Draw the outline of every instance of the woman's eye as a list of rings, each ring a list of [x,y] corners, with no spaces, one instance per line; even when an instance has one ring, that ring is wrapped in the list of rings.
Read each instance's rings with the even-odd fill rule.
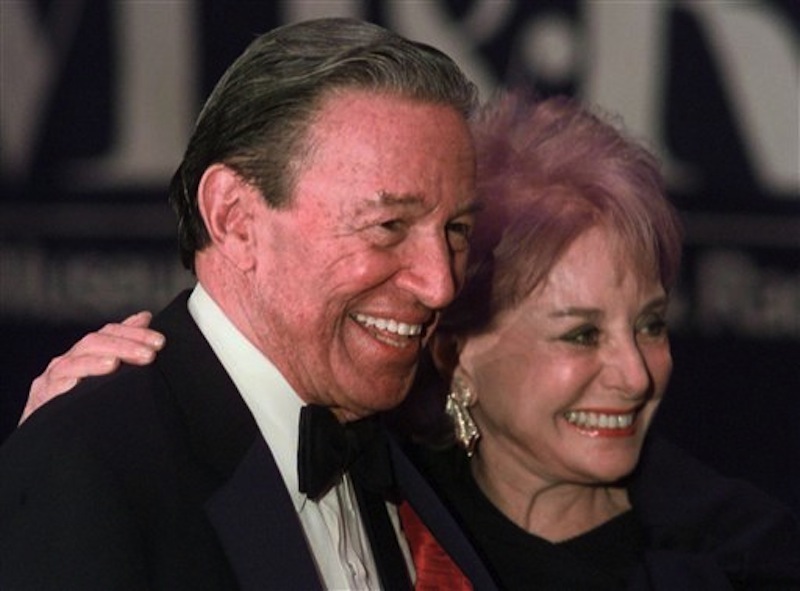
[[[569,343],[584,346],[595,346],[599,341],[600,331],[596,327],[590,326],[583,326],[569,332],[560,338],[562,340]]]
[[[650,316],[642,320],[637,331],[645,336],[656,337],[661,337],[667,333],[668,326],[665,319],[661,315]]]

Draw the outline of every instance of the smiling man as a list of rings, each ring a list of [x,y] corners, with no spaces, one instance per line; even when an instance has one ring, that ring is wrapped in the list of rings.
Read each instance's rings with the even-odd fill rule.
[[[242,269],[226,282],[212,286],[215,301],[230,301],[231,315],[240,318],[244,334],[268,356],[302,399],[331,407],[342,420],[351,420],[398,405],[408,391],[423,341],[430,336],[439,310],[451,302],[463,278],[471,218],[474,157],[463,116],[449,105],[423,103],[400,96],[376,96],[374,92],[347,90],[324,99],[306,140],[309,154],[296,178],[293,204],[279,209],[268,207],[257,190],[241,186],[253,206],[242,219],[252,220],[254,252],[232,266]],[[201,284],[207,266],[209,276],[221,276],[234,260],[211,250],[199,253],[197,261]]]
[[[152,322],[168,343],[153,365],[123,370],[109,379],[84,382],[77,393],[49,405],[19,429],[0,452],[0,587],[12,589],[122,589],[409,588],[415,576],[394,505],[380,496],[389,487],[407,499],[477,588],[492,587],[488,576],[450,517],[372,416],[401,403],[414,377],[419,351],[462,284],[474,203],[474,152],[466,122],[475,102],[475,89],[449,58],[429,47],[408,41],[371,24],[330,18],[287,26],[257,38],[224,75],[203,109],[169,193],[178,216],[182,258],[199,280],[193,292],[181,294]],[[322,480],[297,460],[348,445],[365,432],[367,451],[350,457]],[[302,430],[319,419],[328,427],[354,423],[342,443],[298,440]]]

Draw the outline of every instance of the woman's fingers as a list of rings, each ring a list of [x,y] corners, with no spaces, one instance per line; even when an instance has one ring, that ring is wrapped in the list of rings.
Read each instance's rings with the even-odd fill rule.
[[[148,312],[140,312],[127,318],[120,323],[109,323],[97,331],[85,335],[65,353],[51,360],[44,372],[33,380],[20,423],[24,421],[32,412],[51,399],[70,390],[84,377],[108,374],[117,369],[121,362],[136,365],[145,365],[153,361],[157,352],[164,346],[165,340],[162,334],[148,328],[152,315]]]

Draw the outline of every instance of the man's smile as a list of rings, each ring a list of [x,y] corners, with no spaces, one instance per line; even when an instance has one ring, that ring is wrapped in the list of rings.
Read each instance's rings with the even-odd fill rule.
[[[423,333],[423,325],[407,323],[391,318],[378,317],[360,313],[351,316],[356,322],[368,330],[375,338],[387,344],[398,347],[405,347],[409,345],[411,341]]]

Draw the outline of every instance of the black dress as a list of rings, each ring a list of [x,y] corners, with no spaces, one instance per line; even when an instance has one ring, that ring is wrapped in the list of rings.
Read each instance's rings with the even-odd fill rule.
[[[414,452],[418,462],[456,516],[502,588],[512,590],[683,590],[766,589],[800,590],[800,527],[793,513],[748,484],[720,476],[665,441],[652,438],[643,451],[639,468],[631,479],[629,490],[633,509],[584,534],[560,543],[551,543],[516,526],[492,505],[474,482],[465,453],[456,447],[438,451],[418,447]]]

